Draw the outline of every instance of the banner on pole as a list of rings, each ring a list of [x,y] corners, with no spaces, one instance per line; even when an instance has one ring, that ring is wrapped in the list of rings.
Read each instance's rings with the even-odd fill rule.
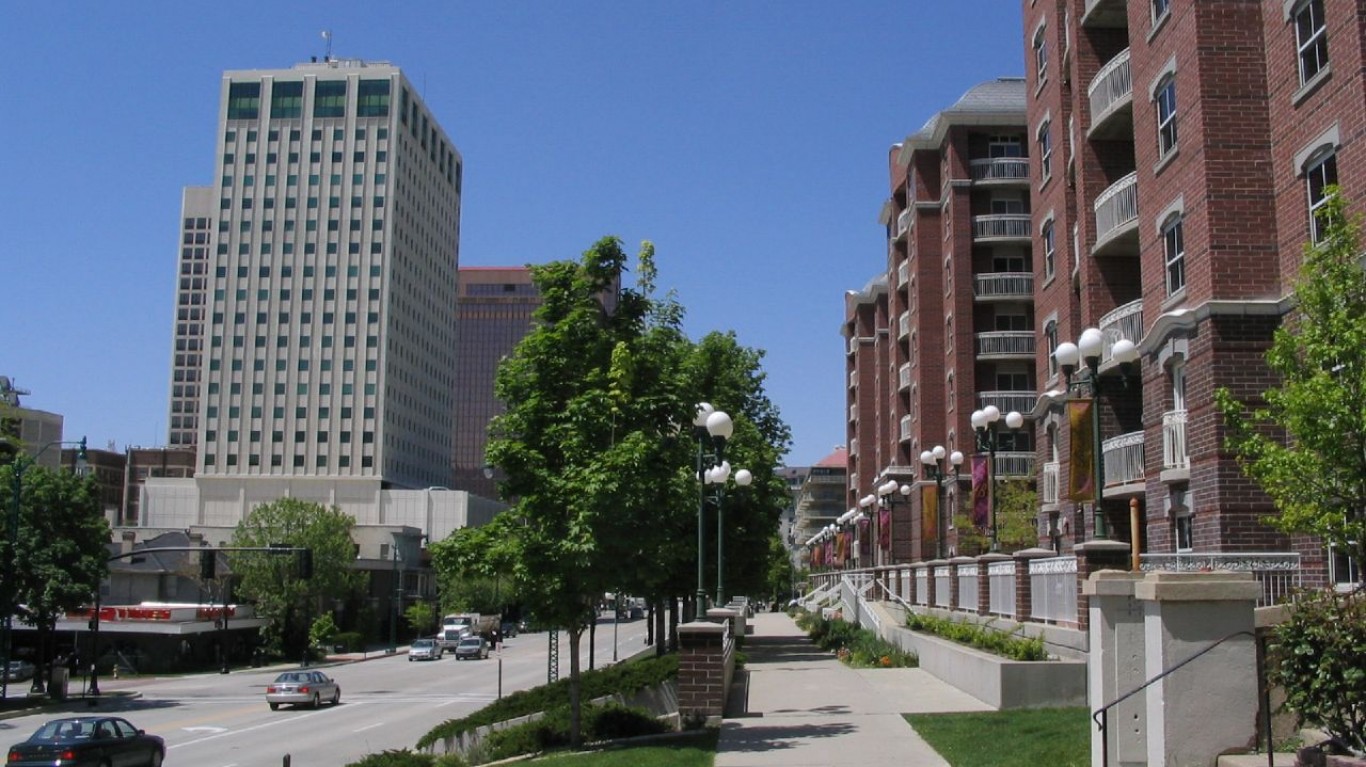
[[[979,530],[985,529],[988,525],[990,516],[990,505],[988,465],[990,460],[988,455],[974,455],[972,461],[972,524]]]
[[[938,520],[938,488],[934,485],[924,485],[922,489],[922,541],[937,541],[939,525]]]
[[[1094,402],[1090,399],[1073,399],[1068,402],[1068,411],[1070,442],[1070,458],[1069,499],[1074,502],[1092,501],[1095,497],[1094,476],[1094,462],[1097,458],[1091,434]]]
[[[890,548],[891,530],[891,514],[890,509],[884,507],[878,511],[879,526],[878,533],[880,549],[886,550]]]

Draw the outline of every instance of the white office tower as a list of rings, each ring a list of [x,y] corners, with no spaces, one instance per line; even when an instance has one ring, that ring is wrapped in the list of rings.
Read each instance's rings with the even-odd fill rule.
[[[291,495],[345,506],[373,504],[381,488],[423,488],[449,485],[454,417],[455,321],[462,161],[459,154],[398,68],[387,63],[330,60],[281,70],[228,71],[222,80],[217,167],[201,327],[186,319],[186,338],[201,338],[200,369],[177,373],[197,379],[197,402],[187,404],[182,381],[179,416],[191,410],[197,417],[199,524],[232,524],[255,503]],[[184,219],[198,224],[201,207],[187,190]]]

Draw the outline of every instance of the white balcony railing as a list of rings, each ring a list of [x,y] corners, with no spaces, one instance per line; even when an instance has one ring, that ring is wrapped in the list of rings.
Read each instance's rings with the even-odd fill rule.
[[[1301,567],[1300,554],[1292,552],[1183,552],[1179,553],[1145,553],[1140,555],[1140,567],[1142,571],[1210,572],[1215,571],[1250,571],[1263,588],[1257,606],[1262,607],[1285,603],[1301,584]]]
[[[910,415],[901,416],[900,422],[899,435],[899,441],[905,442],[911,440],[912,432],[912,419]]]
[[[974,277],[975,298],[980,299],[1032,299],[1034,283],[1033,273],[1028,272],[977,273]]]
[[[973,216],[973,236],[975,240],[1009,239],[1016,240],[1029,240],[1031,236],[1031,217],[1027,214],[989,214]]]
[[[1027,182],[1029,178],[1029,162],[1027,158],[1019,157],[1009,157],[1007,158],[991,158],[975,159],[970,161],[970,170],[972,181],[977,182],[1008,181]]]
[[[849,405],[849,421],[856,421],[858,414],[858,408],[857,404]]]
[[[1118,180],[1099,195],[1094,204],[1097,239],[1097,244],[1111,236],[1124,225],[1136,220],[1138,215],[1137,179],[1136,171]]]
[[[1102,122],[1113,112],[1132,101],[1132,82],[1129,49],[1125,49],[1109,61],[1097,72],[1088,89],[1090,105],[1091,124],[1095,125]]]
[[[1187,452],[1186,430],[1187,410],[1182,409],[1166,412],[1163,416],[1163,434],[1164,438],[1163,465],[1164,470],[1178,470],[1189,469],[1189,458]]]
[[[849,372],[848,381],[848,386],[851,388],[856,388],[858,383],[858,379],[857,370]]]
[[[1060,495],[1060,463],[1055,461],[1043,463],[1041,503],[1054,505],[1059,503]]]
[[[897,268],[897,287],[904,287],[909,281],[909,260],[901,262]]]
[[[899,240],[905,237],[910,227],[912,209],[908,208],[900,213],[897,218],[896,229],[896,238]]]
[[[851,337],[848,342],[847,353],[852,355],[856,353],[859,345],[859,341],[857,337]]]
[[[911,386],[911,367],[909,363],[904,363],[899,367],[898,374],[898,391],[908,390]]]
[[[1144,432],[1138,431],[1117,436],[1103,441],[1102,450],[1104,465],[1104,478],[1106,487],[1142,482],[1145,476],[1144,447]]]
[[[1112,350],[1115,343],[1122,339],[1127,339],[1138,345],[1143,340],[1144,332],[1143,305],[1142,299],[1137,299],[1114,309],[1103,316],[1098,324],[1103,336],[1102,357],[1102,365],[1112,359]]]
[[[995,457],[994,476],[1001,479],[1008,478],[1029,477],[1033,475],[1035,454],[1031,452],[997,452]]]
[[[898,318],[898,338],[903,339],[908,337],[910,333],[910,312],[906,311],[901,313]]]
[[[1036,341],[1034,333],[1027,331],[994,331],[975,334],[976,352],[977,356],[1034,356],[1036,347]]]
[[[984,408],[990,405],[994,405],[1004,414],[1013,411],[1024,413],[1031,412],[1037,399],[1037,394],[1032,391],[984,391],[977,393],[977,403],[979,408]]]

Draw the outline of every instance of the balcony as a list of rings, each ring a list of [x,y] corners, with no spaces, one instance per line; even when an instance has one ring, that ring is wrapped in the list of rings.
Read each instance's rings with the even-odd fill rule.
[[[1144,336],[1143,315],[1143,303],[1141,299],[1129,302],[1109,312],[1102,317],[1098,325],[1103,337],[1101,365],[1104,366],[1111,361],[1113,346],[1121,339],[1131,340],[1136,346],[1140,344]]]
[[[999,479],[1020,479],[1032,477],[1034,471],[1035,454],[1031,452],[997,452],[995,458],[994,472],[993,476]]]
[[[849,406],[849,413],[848,417],[850,422],[857,421],[858,415],[858,406],[855,404]]]
[[[1029,162],[1027,158],[1019,157],[1009,157],[1005,158],[996,158],[974,159],[970,161],[970,173],[974,185],[1029,186]]]
[[[1097,238],[1093,250],[1093,256],[1133,254],[1138,254],[1138,203],[1137,177],[1135,172],[1127,175],[1113,184],[1098,196],[1094,204]]]
[[[1108,62],[1097,72],[1088,89],[1091,123],[1087,136],[1092,139],[1105,139],[1132,138],[1133,132],[1132,106],[1133,92],[1129,49],[1125,49]]]
[[[990,405],[996,406],[1002,414],[1016,411],[1025,414],[1031,412],[1037,399],[1037,394],[1032,391],[983,391],[977,393],[977,403],[979,408],[984,408]]]
[[[852,355],[857,352],[859,344],[859,339],[856,337],[851,337],[848,341],[847,354]]]
[[[1120,497],[1142,493],[1145,476],[1144,445],[1144,432],[1138,431],[1117,436],[1103,441],[1102,448],[1106,497]]]
[[[904,260],[897,266],[897,288],[905,287],[909,281],[909,260]]]
[[[1036,349],[1036,340],[1033,331],[995,331],[975,334],[975,354],[978,359],[1001,359],[1034,358]]]
[[[1046,505],[1058,505],[1060,496],[1060,463],[1056,462],[1047,462],[1043,464],[1041,495],[1041,504]]]
[[[858,383],[858,378],[857,371],[850,371],[848,378],[848,384],[849,388],[856,388]]]
[[[898,241],[904,240],[910,227],[912,209],[908,208],[897,215],[895,238]]]
[[[907,311],[901,313],[898,318],[898,339],[903,339],[908,337],[910,333],[910,313]]]
[[[1163,416],[1163,435],[1164,439],[1163,458],[1164,480],[1167,472],[1184,472],[1188,477],[1189,469],[1189,457],[1187,451],[1186,429],[1187,417],[1187,411],[1182,409],[1165,412]]]
[[[1094,29],[1126,29],[1128,24],[1127,0],[1086,0],[1080,22],[1081,26]]]
[[[911,388],[911,367],[909,363],[903,363],[900,367],[898,373],[898,391],[905,391]]]
[[[1034,275],[1029,272],[978,273],[974,278],[974,296],[977,301],[1010,301],[1033,300]]]
[[[1029,241],[1031,237],[1031,217],[1027,214],[988,214],[973,216],[973,237],[975,241]]]
[[[909,442],[912,437],[912,418],[909,414],[901,417],[899,427],[899,442]]]

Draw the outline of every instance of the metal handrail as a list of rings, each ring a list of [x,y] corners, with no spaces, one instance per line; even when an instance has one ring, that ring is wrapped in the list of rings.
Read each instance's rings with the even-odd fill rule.
[[[1244,630],[1227,635],[1193,655],[1163,671],[1143,684],[1093,712],[1092,717],[1101,733],[1101,743],[1102,767],[1108,767],[1108,740],[1106,736],[1109,710],[1141,692],[1151,685],[1211,651],[1229,639],[1241,636],[1250,636],[1256,643],[1257,639],[1255,632]],[[1262,703],[1267,721],[1266,729],[1268,765],[1274,767],[1274,756],[1272,750],[1272,735],[1270,724],[1269,690],[1263,679],[1262,658],[1258,658],[1258,680],[1262,690]]]

